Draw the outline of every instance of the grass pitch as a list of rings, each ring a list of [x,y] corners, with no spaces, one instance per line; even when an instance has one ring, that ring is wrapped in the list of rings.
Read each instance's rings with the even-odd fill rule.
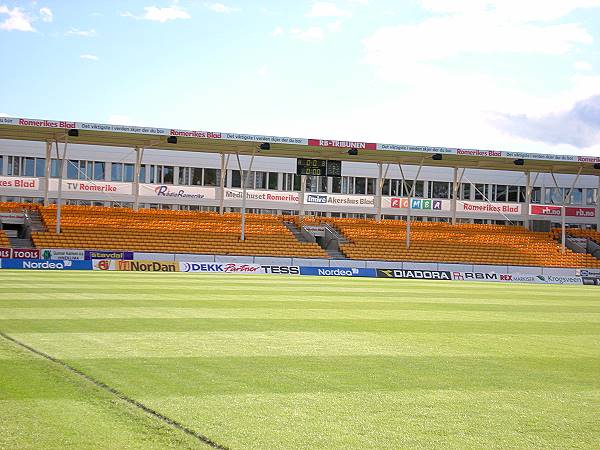
[[[0,331],[79,370],[223,446],[233,448],[598,448],[600,435],[600,289],[592,287],[521,285],[300,277],[170,274],[33,272],[0,270]],[[0,448],[204,448],[196,439],[152,417],[68,370],[0,337]]]

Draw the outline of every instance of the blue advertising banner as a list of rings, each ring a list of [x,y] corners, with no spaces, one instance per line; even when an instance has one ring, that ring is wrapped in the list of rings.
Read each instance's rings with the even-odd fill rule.
[[[90,261],[53,260],[31,259],[2,259],[0,266],[3,269],[21,269],[44,270],[92,270],[92,262]]]
[[[118,251],[96,250],[85,250],[84,259],[87,260],[99,259],[100,260],[109,260],[107,259],[116,260],[133,260],[133,252],[127,251]]]
[[[373,268],[361,268],[339,267],[320,267],[300,266],[300,275],[321,276],[331,276],[354,277],[377,277],[377,271]]]

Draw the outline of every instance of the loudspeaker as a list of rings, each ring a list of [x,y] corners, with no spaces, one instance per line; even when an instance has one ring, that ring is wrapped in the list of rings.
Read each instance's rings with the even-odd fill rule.
[[[172,144],[177,144],[178,140],[176,136],[169,136],[167,139],[167,143]]]
[[[69,129],[68,132],[68,136],[71,137],[78,137],[79,135],[79,130],[77,129]]]
[[[347,155],[351,155],[354,156],[358,155],[358,149],[354,148],[350,148],[347,153],[349,154]]]

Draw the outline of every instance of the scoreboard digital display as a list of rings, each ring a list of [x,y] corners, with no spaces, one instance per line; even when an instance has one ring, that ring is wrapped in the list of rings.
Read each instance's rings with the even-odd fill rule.
[[[341,161],[332,161],[319,159],[297,158],[297,175],[326,176],[338,177],[341,176],[341,169],[342,165]]]

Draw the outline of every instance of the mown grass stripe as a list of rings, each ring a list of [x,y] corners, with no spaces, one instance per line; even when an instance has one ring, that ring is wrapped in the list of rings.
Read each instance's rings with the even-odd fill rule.
[[[0,331],[0,337],[15,344],[25,349],[62,367],[72,373],[77,375],[101,389],[143,411],[149,415],[177,429],[207,445],[213,448],[226,450],[227,448],[198,432],[169,417],[168,417],[138,401],[120,391],[76,368],[67,363],[18,340]]]

